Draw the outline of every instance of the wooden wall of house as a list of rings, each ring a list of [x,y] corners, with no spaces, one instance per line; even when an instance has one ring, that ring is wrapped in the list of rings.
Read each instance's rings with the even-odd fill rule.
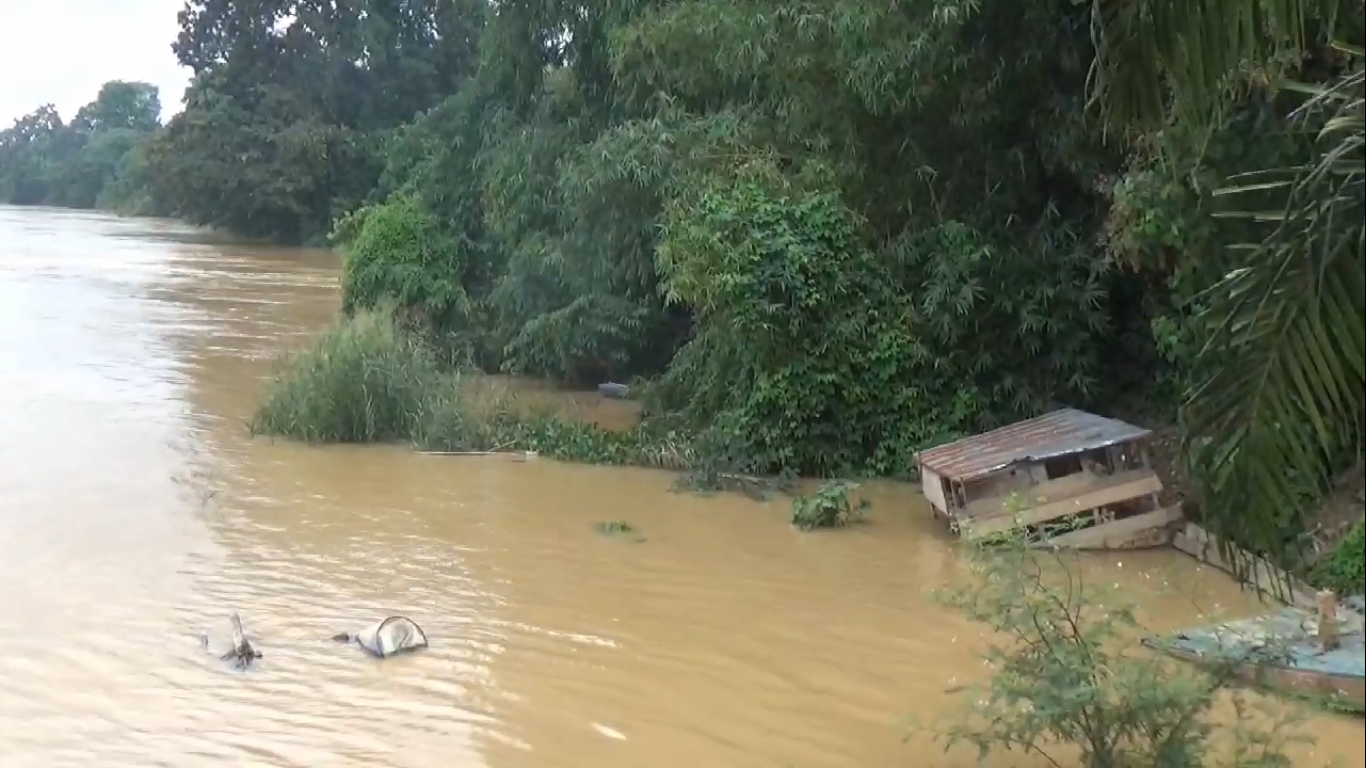
[[[997,473],[965,482],[964,489],[969,509],[979,500],[1007,497],[1016,492],[1026,492],[1036,484],[1029,467],[1021,465],[1002,470]]]
[[[944,483],[943,478],[932,470],[922,466],[921,469],[922,493],[935,509],[944,514],[948,514],[948,506],[944,491]]]
[[[920,466],[923,495],[938,512],[948,514],[958,521],[960,535],[969,540],[1008,530],[1018,525],[1031,526],[1101,509],[1098,525],[1053,538],[1069,546],[1112,547],[1138,546],[1166,535],[1166,528],[1181,516],[1179,507],[1157,509],[1157,496],[1164,484],[1147,463],[1141,443],[1134,443],[1058,455],[1031,464],[1021,463],[985,476],[951,485],[939,472]]]
[[[1103,476],[1083,472],[1037,485],[1021,494],[1024,509],[1010,509],[1008,494],[971,501],[962,516],[978,535],[1011,529],[1017,524],[1032,525],[1135,498],[1158,493],[1163,489],[1161,479],[1150,469],[1145,468]]]

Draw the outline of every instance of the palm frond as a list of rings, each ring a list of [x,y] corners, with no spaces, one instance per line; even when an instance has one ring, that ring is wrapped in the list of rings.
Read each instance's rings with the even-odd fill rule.
[[[1320,150],[1311,165],[1250,175],[1220,193],[1226,197],[1285,190],[1286,207],[1274,217],[1263,211],[1228,214],[1276,223],[1266,241],[1248,250],[1246,265],[1228,275],[1204,296],[1209,333],[1203,354],[1218,364],[1190,395],[1182,411],[1193,457],[1201,457],[1205,522],[1225,544],[1223,554],[1244,581],[1259,575],[1233,546],[1234,539],[1268,554],[1298,554],[1290,532],[1301,530],[1306,505],[1317,502],[1330,489],[1332,461],[1350,451],[1361,456],[1366,412],[1366,176],[1363,172],[1364,84],[1360,49],[1343,48],[1355,58],[1355,69],[1324,86],[1299,84],[1298,89],[1312,95],[1291,118],[1315,129]],[[1260,585],[1280,592],[1289,584]]]
[[[1174,111],[1202,114],[1206,119],[1217,113],[1234,73],[1250,74],[1250,65],[1264,65],[1305,49],[1317,21],[1327,30],[1333,30],[1338,9],[1338,0],[1092,0],[1092,28],[1097,57],[1092,88],[1116,124],[1153,124]]]

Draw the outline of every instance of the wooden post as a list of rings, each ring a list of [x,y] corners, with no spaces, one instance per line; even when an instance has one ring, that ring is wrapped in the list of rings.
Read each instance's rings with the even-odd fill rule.
[[[1336,620],[1336,594],[1329,590],[1318,592],[1319,629],[1318,634],[1324,651],[1330,651],[1339,647],[1340,643],[1337,635]]]

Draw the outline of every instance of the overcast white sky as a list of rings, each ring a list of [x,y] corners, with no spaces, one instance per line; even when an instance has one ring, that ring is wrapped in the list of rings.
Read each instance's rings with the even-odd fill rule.
[[[102,83],[111,80],[145,81],[159,86],[164,119],[178,112],[190,71],[180,67],[170,47],[178,32],[176,16],[184,0],[0,0],[0,129],[8,128],[14,120],[44,103],[53,102],[64,119],[70,120],[81,106],[94,99]]]

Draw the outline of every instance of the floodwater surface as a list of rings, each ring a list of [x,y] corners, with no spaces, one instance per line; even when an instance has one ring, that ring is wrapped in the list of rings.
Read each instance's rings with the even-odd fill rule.
[[[54,210],[0,209],[0,766],[260,766],[676,768],[973,766],[974,754],[945,754],[928,738],[903,739],[909,717],[929,721],[959,699],[949,690],[983,677],[980,631],[932,602],[930,593],[962,571],[956,555],[912,488],[876,487],[871,523],[835,533],[803,534],[788,527],[786,503],[672,493],[667,473],[490,458],[420,456],[398,447],[312,448],[248,436],[244,423],[275,357],[325,326],[338,307],[336,255],[325,252],[227,244],[178,224]],[[1227,580],[1176,554],[1159,552],[1096,557],[1088,575],[1131,586],[1165,627],[1196,621],[1201,610],[1251,611],[1254,604]],[[425,628],[429,651],[378,663],[327,638],[392,613],[408,614]],[[1308,724],[1319,743],[1300,764],[1365,765],[1361,721],[1321,716]],[[255,670],[237,673],[203,652],[200,631],[223,637],[236,610],[264,656]],[[594,524],[627,520],[645,540],[602,536]],[[580,394],[575,409],[612,421],[616,408]],[[1019,757],[997,766],[1036,765]]]

